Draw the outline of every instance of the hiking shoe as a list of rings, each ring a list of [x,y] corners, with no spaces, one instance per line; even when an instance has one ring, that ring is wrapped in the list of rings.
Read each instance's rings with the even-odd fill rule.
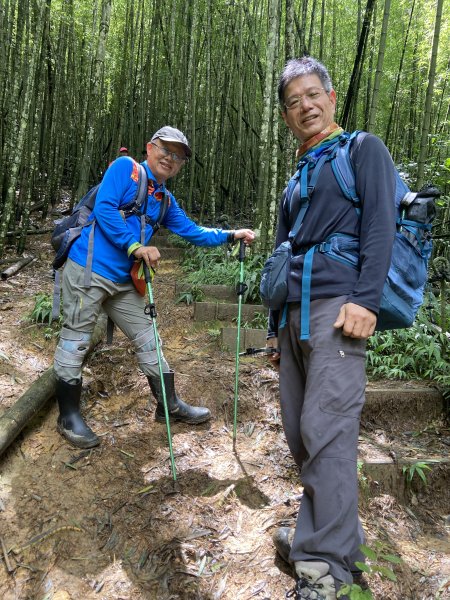
[[[272,540],[275,546],[276,550],[283,561],[292,565],[292,561],[289,560],[289,556],[293,540],[295,529],[287,527],[279,527],[272,535]]]
[[[326,562],[316,561],[295,561],[295,568],[298,578],[295,588],[286,594],[286,598],[293,598],[296,600],[337,600],[334,578],[329,573],[329,566]]]
[[[363,591],[369,589],[369,584],[362,571],[352,571],[353,583],[360,586]]]

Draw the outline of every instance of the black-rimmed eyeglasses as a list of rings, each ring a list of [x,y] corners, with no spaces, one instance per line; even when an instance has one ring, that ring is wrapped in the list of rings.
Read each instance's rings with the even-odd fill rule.
[[[322,95],[325,90],[322,88],[313,88],[306,93],[302,95],[298,95],[292,96],[288,98],[284,105],[287,110],[291,110],[299,108],[304,104],[305,99],[311,102],[318,100]]]
[[[174,152],[172,152],[163,146],[158,145],[154,142],[149,142],[153,145],[157,148],[158,148],[161,153],[164,157],[170,157],[177,163],[187,162],[189,158],[185,156],[181,156]]]

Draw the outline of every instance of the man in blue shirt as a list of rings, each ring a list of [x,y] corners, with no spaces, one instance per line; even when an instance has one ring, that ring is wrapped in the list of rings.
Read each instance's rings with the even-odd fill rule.
[[[164,422],[164,410],[154,334],[149,316],[144,313],[145,301],[134,286],[130,273],[135,261],[144,261],[149,268],[156,268],[161,257],[158,249],[150,244],[153,232],[151,224],[157,221],[164,195],[169,195],[169,206],[162,225],[196,245],[214,246],[242,239],[247,244],[252,243],[256,235],[249,228],[232,231],[201,227],[187,217],[165,185],[166,181],[177,174],[191,155],[187,139],[180,130],[166,126],[156,132],[147,145],[147,159],[144,165],[148,179],[148,201],[146,207],[145,243],[141,243],[141,215],[124,216],[121,207],[132,201],[135,196],[139,178],[139,167],[131,157],[119,157],[108,168],[98,192],[93,213],[95,220],[93,243],[90,249],[90,235],[93,225],[84,228],[79,238],[73,243],[63,273],[63,311],[64,321],[54,359],[54,369],[57,377],[56,394],[59,407],[58,430],[72,445],[82,448],[89,448],[99,444],[99,439],[85,422],[80,412],[80,401],[82,385],[82,366],[97,318],[102,309],[133,343],[140,369],[146,375],[157,404],[155,420]],[[170,419],[192,424],[201,423],[211,418],[208,408],[191,406],[179,398],[175,390],[174,374],[162,355],[164,379]],[[91,263],[90,285],[86,287],[86,274],[88,259]]]

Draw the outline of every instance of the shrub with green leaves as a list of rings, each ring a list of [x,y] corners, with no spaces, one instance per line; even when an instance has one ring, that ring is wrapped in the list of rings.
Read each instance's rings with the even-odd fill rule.
[[[383,578],[395,582],[397,578],[390,565],[399,564],[402,562],[401,557],[391,554],[382,542],[376,540],[374,549],[362,544],[359,548],[366,558],[366,562],[355,562],[355,566],[361,570],[366,576],[370,577],[377,574]],[[354,583],[352,584],[346,584],[341,587],[337,594],[337,599],[347,595],[350,600],[373,600],[373,595],[371,589],[362,589],[360,585]]]
[[[441,308],[435,298],[430,297],[420,310],[413,326],[409,328],[382,332],[378,332],[368,340],[367,365],[368,371],[371,376],[377,378],[404,379],[425,379],[432,380],[448,388],[450,384],[450,354],[449,350],[450,334],[442,329],[439,324]],[[450,311],[450,307],[446,307],[447,315]]]
[[[192,285],[225,285],[234,287],[238,285],[240,277],[240,264],[238,259],[239,245],[235,245],[230,254],[225,247],[202,248],[196,246],[186,254],[181,264],[183,271],[187,274],[185,280]],[[244,282],[248,287],[243,297],[243,301],[260,302],[259,287],[262,268],[266,259],[264,255],[247,251],[244,264]]]
[[[184,291],[180,293],[176,300],[176,303],[184,303],[190,306],[194,302],[200,302],[204,300],[204,293],[200,287],[194,285],[190,290]]]
[[[31,322],[36,323],[51,323],[52,317],[52,308],[53,302],[52,297],[44,293],[38,293],[35,297],[35,303],[33,308],[31,312],[29,313],[28,318]]]
[[[245,321],[242,325],[243,328],[248,329],[260,329],[267,330],[268,324],[268,314],[261,312],[255,312],[253,318],[249,321]]]

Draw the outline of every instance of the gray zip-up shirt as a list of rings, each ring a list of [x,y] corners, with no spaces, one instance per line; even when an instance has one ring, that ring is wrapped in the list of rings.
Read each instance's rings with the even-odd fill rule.
[[[326,239],[331,234],[336,232],[360,237],[360,272],[320,253],[314,254],[311,287],[311,300],[341,296],[347,296],[347,301],[360,305],[378,314],[382,290],[390,264],[393,241],[395,236],[395,170],[390,154],[381,139],[369,133],[361,141],[354,141],[350,152],[355,174],[356,190],[362,204],[362,211],[359,217],[353,205],[343,194],[336,180],[329,162],[324,164],[301,227],[293,245],[293,255],[301,247],[309,247]],[[276,246],[287,240],[289,232],[299,211],[299,185],[293,192],[290,213],[287,209],[284,192],[280,202]],[[289,287],[288,302],[300,302],[304,254],[293,256],[288,283]],[[278,329],[279,311],[271,311],[269,322],[269,337],[277,334]]]

